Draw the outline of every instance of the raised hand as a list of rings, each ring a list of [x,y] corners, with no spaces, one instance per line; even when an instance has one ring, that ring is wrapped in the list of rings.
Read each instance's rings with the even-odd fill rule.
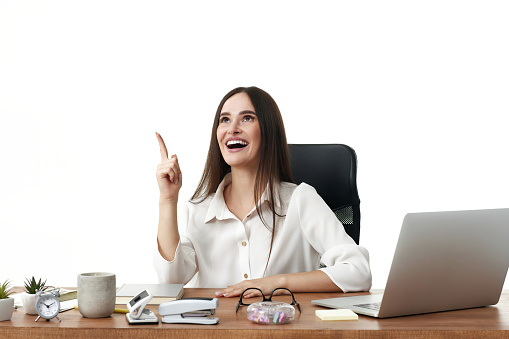
[[[169,158],[166,146],[160,134],[156,132],[156,136],[159,143],[162,162],[157,166],[156,176],[160,192],[160,199],[177,202],[178,198],[178,194],[182,184],[182,174],[179,165],[177,156],[174,154]]]

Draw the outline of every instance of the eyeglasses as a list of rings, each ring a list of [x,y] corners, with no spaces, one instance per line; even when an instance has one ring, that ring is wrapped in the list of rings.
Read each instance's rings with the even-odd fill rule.
[[[300,313],[301,311],[300,306],[298,302],[296,301],[292,291],[286,288],[277,288],[272,291],[269,297],[270,298],[266,298],[263,292],[258,288],[247,288],[247,289],[243,291],[237,304],[236,309],[236,313],[237,313],[240,306],[248,306],[252,304],[253,303],[244,303],[243,301],[243,297],[246,292],[250,290],[257,290],[260,292],[263,299],[262,302],[271,302],[273,296],[276,291],[281,290],[285,290],[289,292],[290,292],[292,299],[291,305],[295,305],[299,311]],[[260,300],[258,300],[254,302],[258,302]]]

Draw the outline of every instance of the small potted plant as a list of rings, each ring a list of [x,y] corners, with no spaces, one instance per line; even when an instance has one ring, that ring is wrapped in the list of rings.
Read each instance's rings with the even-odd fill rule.
[[[35,307],[36,301],[36,293],[42,290],[42,291],[46,290],[45,283],[46,285],[46,279],[43,283],[42,278],[37,281],[33,276],[31,279],[25,279],[24,286],[25,284],[25,292],[21,296],[22,301],[25,312],[30,315],[38,315]]]
[[[6,321],[11,319],[13,313],[14,307],[14,299],[8,296],[13,293],[10,287],[10,281],[6,280],[3,284],[0,285],[0,321]]]

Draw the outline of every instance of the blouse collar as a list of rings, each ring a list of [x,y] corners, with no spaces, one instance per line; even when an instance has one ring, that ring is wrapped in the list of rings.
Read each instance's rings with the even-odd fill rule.
[[[223,194],[225,187],[232,183],[232,176],[231,172],[224,177],[222,181],[219,185],[212,199],[207,212],[204,222],[206,223],[210,221],[214,218],[221,220],[226,219],[226,214],[228,211]],[[276,206],[281,207],[280,194],[280,185],[276,184],[274,188],[274,193],[275,197],[274,202]],[[261,207],[264,202],[268,201],[269,196],[268,189],[268,184],[258,203]]]

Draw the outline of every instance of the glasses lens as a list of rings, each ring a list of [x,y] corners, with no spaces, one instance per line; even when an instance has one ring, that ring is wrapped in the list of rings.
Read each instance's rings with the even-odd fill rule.
[[[288,291],[284,290],[278,290],[273,294],[272,299],[272,301],[276,302],[284,302],[290,304],[293,302],[292,296]]]
[[[248,304],[249,305],[254,303],[263,301],[263,297],[260,295],[256,295],[246,292],[243,297],[242,300],[244,304]],[[257,294],[259,294],[258,292]]]
[[[263,295],[261,291],[257,288],[247,288],[241,295],[241,300],[244,305],[249,305],[254,303],[263,301]]]

